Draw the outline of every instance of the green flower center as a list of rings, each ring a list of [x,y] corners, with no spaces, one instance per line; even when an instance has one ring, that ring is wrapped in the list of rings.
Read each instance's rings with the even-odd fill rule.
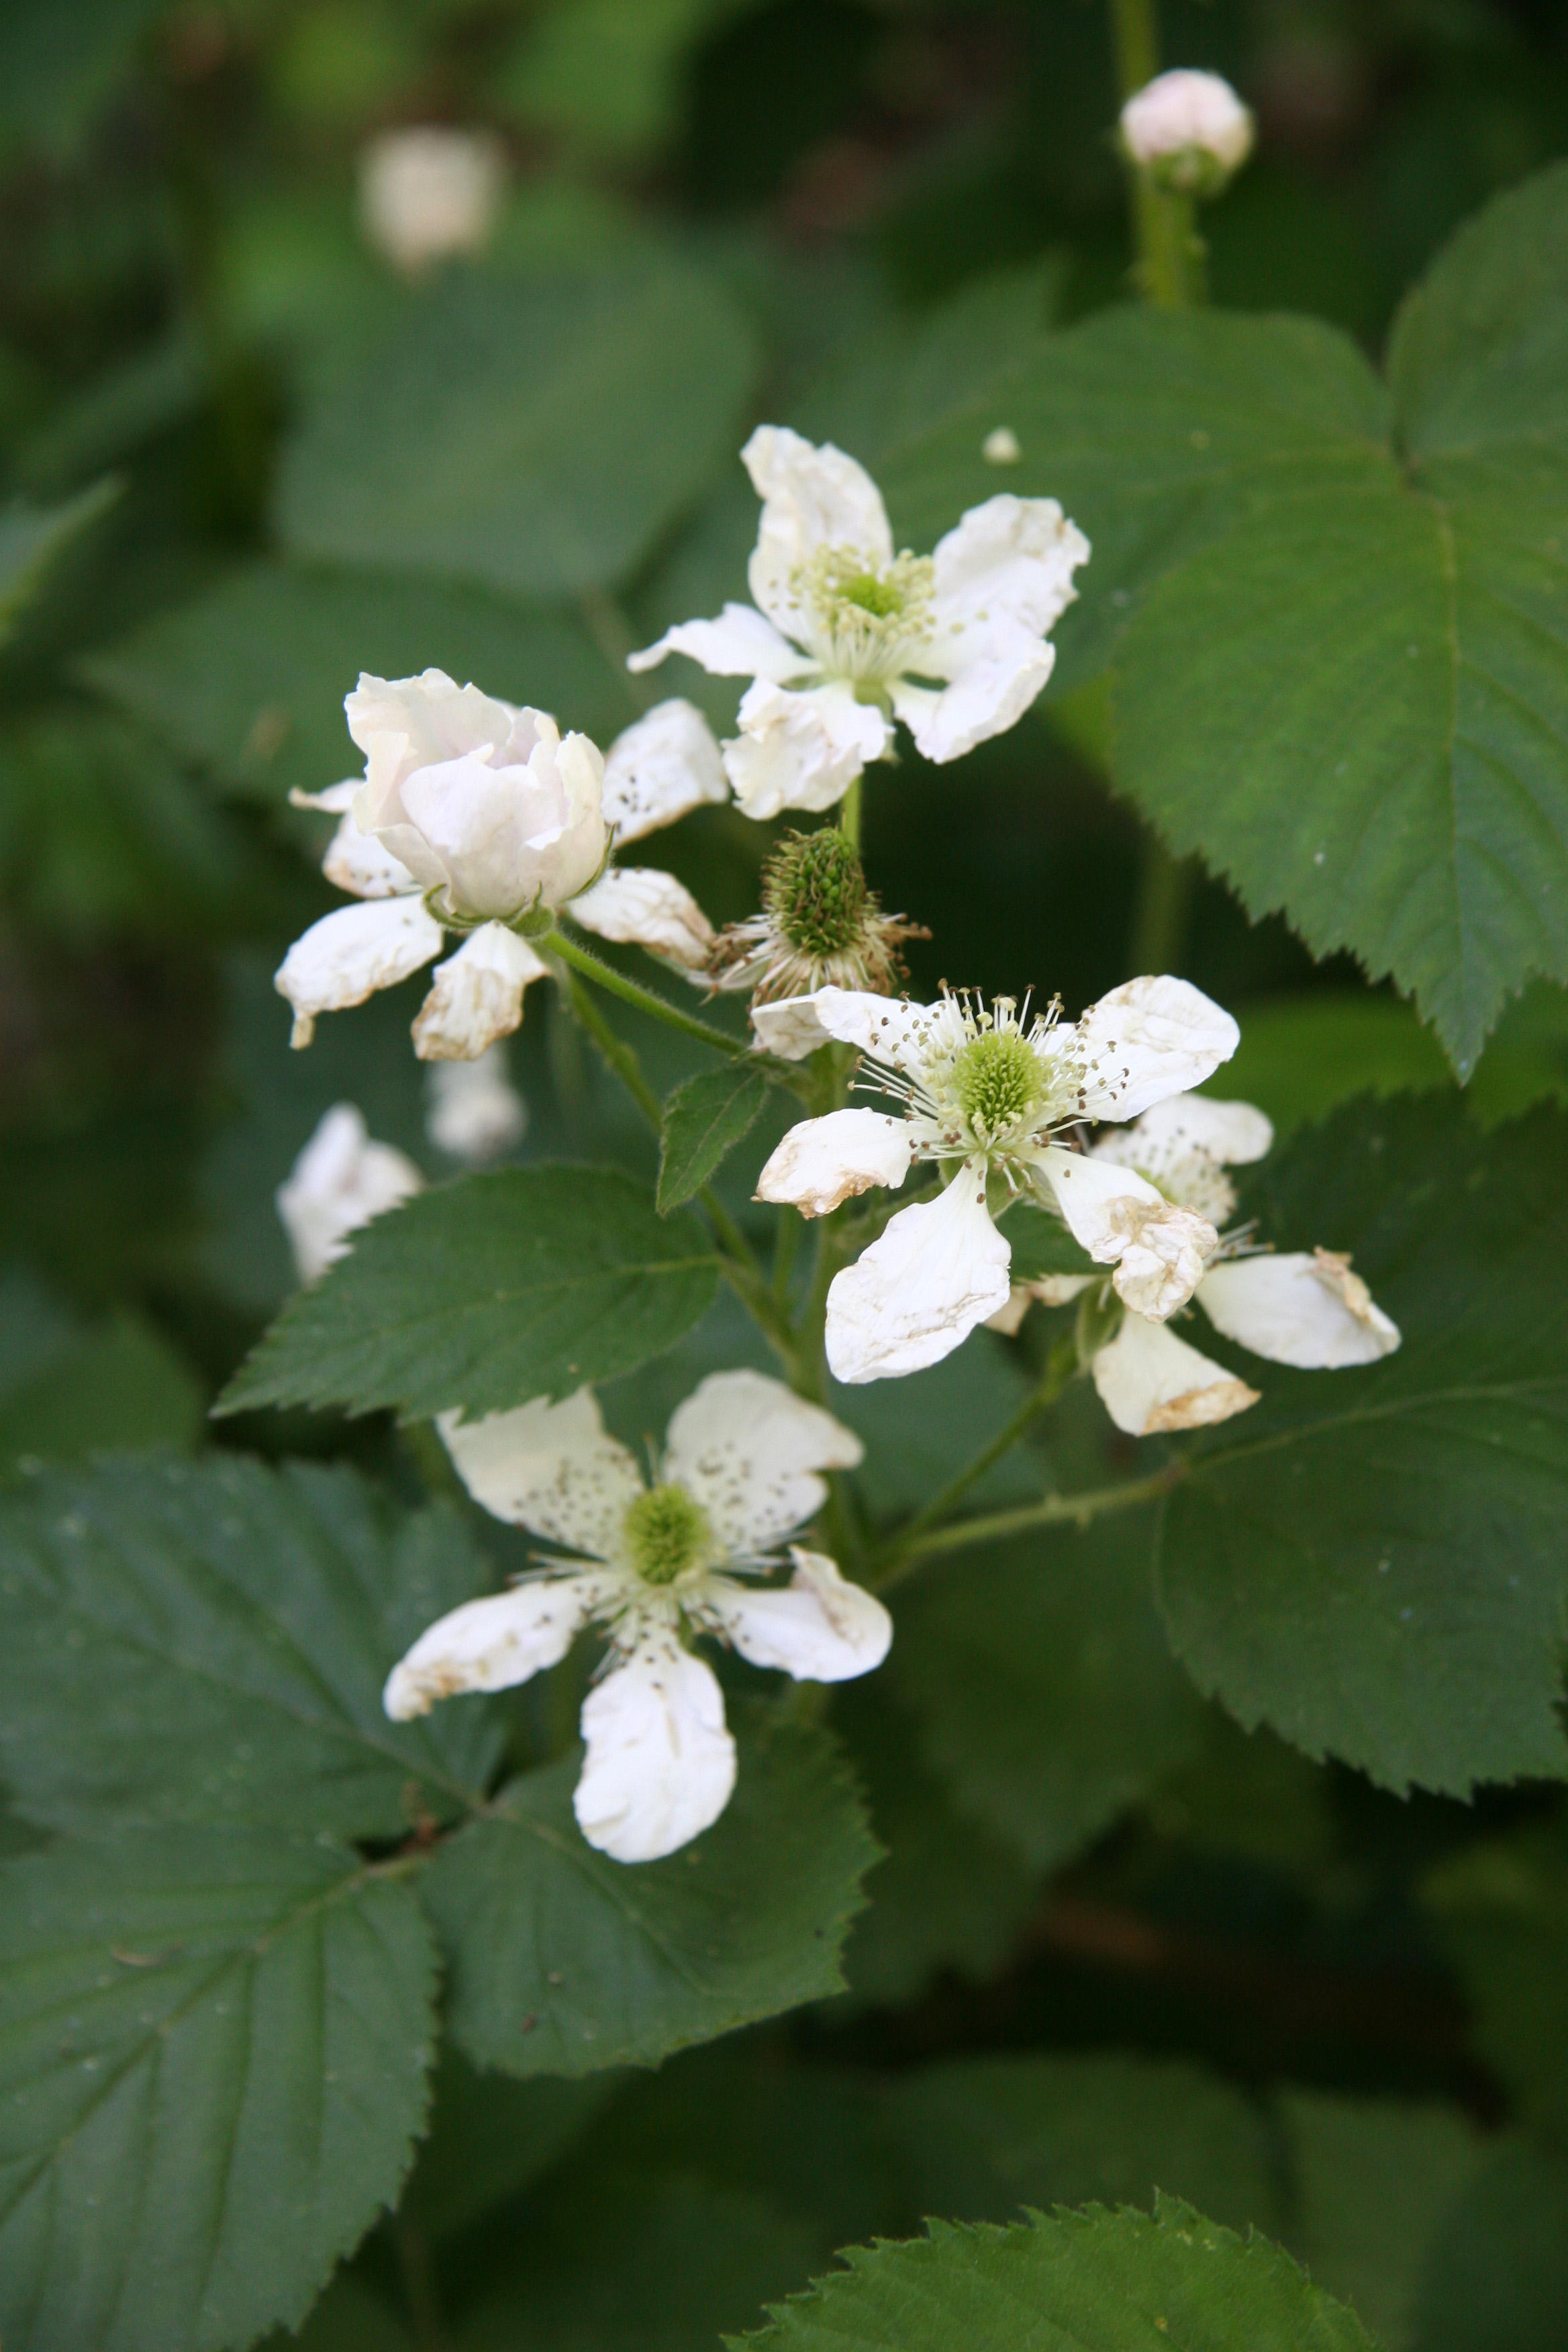
[[[1016,1031],[992,1031],[972,1039],[957,1055],[953,1067],[953,1086],[960,1109],[976,1134],[994,1135],[1011,1127],[1041,1101],[1047,1089],[1039,1061],[1026,1038]]]
[[[763,907],[791,945],[813,956],[832,956],[855,947],[868,909],[868,891],[861,863],[837,825],[829,825],[811,834],[792,834],[781,843],[769,860],[763,877]]]
[[[714,1542],[706,1513],[687,1491],[675,1485],[660,1485],[642,1494],[627,1508],[623,1529],[627,1553],[638,1575],[649,1585],[668,1586],[711,1556]]]
[[[875,617],[885,618],[903,612],[906,600],[903,590],[896,582],[868,572],[864,572],[839,582],[837,593],[841,600]]]

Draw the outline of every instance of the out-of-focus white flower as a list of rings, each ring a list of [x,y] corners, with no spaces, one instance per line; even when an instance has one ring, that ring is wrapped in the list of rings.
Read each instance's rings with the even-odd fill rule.
[[[562,735],[547,713],[504,703],[434,670],[393,683],[365,675],[345,702],[351,733],[366,758],[366,775],[294,800],[340,815],[322,866],[328,878],[363,902],[323,917],[290,948],[275,982],[295,1010],[294,1045],[308,1046],[319,1014],[353,1005],[432,961],[453,929],[463,942],[439,970],[413,1028],[416,1053],[426,1061],[473,1059],[521,1024],[525,989],[549,969],[524,933],[542,934],[559,911],[602,936],[637,942],[689,974],[704,962],[712,929],[685,887],[658,870],[605,866],[612,833],[633,839],[706,800],[728,797],[717,747],[700,713],[684,701],[662,704],[616,739],[605,761],[585,735]]]
[[[642,670],[680,651],[716,674],[752,677],[739,709],[739,735],[723,745],[724,764],[742,810],[762,820],[790,807],[826,811],[841,798],[867,763],[889,752],[898,717],[928,759],[948,762],[1016,723],[1047,682],[1056,655],[1047,634],[1075,594],[1071,574],[1089,555],[1088,542],[1054,500],[1000,495],[968,511],[929,558],[895,551],[882,497],[861,466],[831,445],[815,446],[792,431],[765,425],[753,433],[742,454],[763,504],[759,538],[748,569],[754,606],[729,604],[720,618],[679,624],[629,663]]]
[[[1096,1264],[1112,1265],[1119,1295],[1160,1319],[1185,1303],[1218,1236],[1201,1213],[1170,1202],[1138,1171],[1062,1146],[1058,1132],[1083,1121],[1129,1119],[1205,1079],[1234,1052],[1239,1034],[1231,1017],[1187,982],[1163,975],[1128,982],[1066,1025],[1055,1005],[1031,1021],[1011,998],[985,1005],[950,994],[932,1006],[834,988],[752,1010],[758,1042],[786,1058],[799,1058],[830,1039],[860,1048],[868,1086],[902,1105],[901,1117],[867,1109],[846,1109],[791,1129],[762,1171],[757,1195],[817,1216],[871,1186],[897,1187],[916,1160],[937,1163],[946,1189],[898,1213],[856,1263],[835,1276],[827,1304],[826,1350],[834,1376],[850,1384],[912,1372],[942,1359],[1008,1302],[1011,1246],[993,1220],[991,1200],[1029,1193],[1056,1210]]]
[[[560,1661],[583,1625],[605,1625],[611,1645],[605,1669],[581,1711],[586,1753],[574,1808],[587,1842],[623,1863],[656,1860],[687,1843],[720,1816],[734,1785],[736,1760],[717,1678],[688,1645],[693,1634],[715,1633],[753,1664],[825,1683],[858,1676],[881,1663],[892,1634],[882,1603],[843,1579],[831,1559],[790,1543],[791,1577],[784,1586],[752,1582],[780,1565],[781,1546],[825,1501],[824,1469],[854,1467],[864,1451],[853,1433],[774,1381],[744,1370],[709,1376],[672,1417],[655,1484],[646,1485],[632,1455],[605,1432],[591,1391],[466,1423],[446,1415],[439,1427],[457,1468],[477,1502],[573,1553],[500,1595],[468,1603],[432,1624],[393,1671],[384,1695],[387,1714],[405,1720],[453,1693],[506,1688]]]
[[[370,142],[360,157],[360,203],[362,224],[371,243],[399,269],[412,276],[437,260],[479,249],[489,238],[505,184],[506,163],[500,142],[489,133],[433,126],[391,130]]]
[[[308,1285],[348,1251],[351,1236],[373,1219],[421,1189],[425,1179],[411,1160],[395,1148],[369,1139],[363,1116],[355,1106],[340,1102],[325,1113],[275,1196],[278,1212],[289,1237],[300,1279]]]
[[[1225,79],[1208,72],[1179,68],[1162,73],[1125,102],[1120,117],[1121,134],[1129,156],[1165,186],[1205,196],[1217,193],[1248,157],[1254,140],[1254,118]]]
[[[1192,1297],[1219,1331],[1261,1357],[1303,1370],[1337,1369],[1373,1362],[1398,1348],[1401,1334],[1352,1270],[1349,1255],[1322,1249],[1282,1254],[1252,1248],[1246,1230],[1211,1244]],[[1116,1424],[1130,1434],[1145,1435],[1205,1425],[1228,1418],[1258,1402],[1259,1392],[1191,1346],[1164,1323],[1132,1310],[1117,1318],[1101,1276],[1079,1275],[1020,1285],[992,1322],[1002,1329],[1016,1329],[1032,1298],[1059,1306],[1086,1292],[1099,1293],[1087,1328],[1100,1335],[1089,1361],[1099,1393]],[[1168,1198],[1219,1225],[1235,1211],[1236,1194],[1226,1169],[1262,1159],[1273,1142],[1270,1122],[1255,1106],[1194,1096],[1166,1100],[1132,1125],[1096,1142],[1093,1157],[1138,1171]]]
[[[527,1105],[509,1078],[505,1042],[498,1039],[473,1061],[436,1061],[426,1074],[426,1130],[433,1145],[449,1157],[470,1165],[484,1165],[518,1144],[527,1129]]]
[[[1002,425],[992,429],[983,440],[981,452],[984,461],[994,466],[1010,466],[1021,462],[1022,451],[1016,434],[1009,426]]]

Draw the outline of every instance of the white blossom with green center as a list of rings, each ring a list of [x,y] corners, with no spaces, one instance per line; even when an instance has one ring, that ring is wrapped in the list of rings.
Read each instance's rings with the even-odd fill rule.
[[[895,719],[905,724],[926,758],[946,763],[1015,724],[1047,684],[1056,656],[1047,633],[1076,594],[1072,574],[1089,556],[1089,543],[1054,499],[1001,494],[969,510],[928,558],[897,551],[878,487],[856,461],[831,445],[815,446],[789,429],[761,425],[741,453],[763,504],[758,541],[748,568],[753,604],[728,604],[720,618],[679,624],[630,662],[642,670],[679,651],[714,673],[752,679],[740,704],[738,735],[723,745],[724,764],[742,808],[761,820],[791,807],[822,811],[837,803],[868,762],[891,753]]]
[[[580,1715],[586,1753],[574,1806],[587,1842],[623,1863],[657,1859],[689,1843],[721,1814],[734,1785],[736,1760],[718,1680],[689,1643],[699,1634],[717,1635],[754,1664],[823,1683],[855,1677],[879,1665],[892,1637],[888,1612],[873,1596],[844,1580],[831,1558],[787,1540],[826,1501],[823,1471],[857,1465],[861,1442],[827,1413],[766,1376],[741,1370],[708,1377],[673,1415],[653,1484],[645,1482],[630,1452],[606,1433],[591,1391],[466,1423],[447,1415],[440,1430],[456,1467],[474,1498],[497,1517],[526,1528],[566,1552],[504,1593],[468,1602],[431,1625],[392,1672],[384,1700],[389,1716],[406,1720],[449,1695],[509,1687],[559,1662],[590,1622],[606,1630],[609,1654]],[[787,1584],[762,1583],[781,1563],[784,1546],[792,1568]]]
[[[1026,1003],[948,994],[931,1006],[837,988],[752,1009],[758,1043],[785,1058],[801,1058],[829,1040],[856,1045],[863,1055],[860,1087],[892,1099],[900,1112],[849,1108],[792,1128],[762,1171],[757,1194],[819,1216],[873,1186],[900,1187],[914,1164],[934,1163],[943,1178],[940,1194],[898,1212],[859,1259],[835,1277],[828,1297],[826,1345],[835,1377],[850,1383],[912,1372],[938,1360],[1008,1302],[1011,1246],[994,1215],[1022,1194],[1058,1213],[1095,1262],[1112,1266],[1116,1295],[1147,1317],[1162,1320],[1185,1304],[1218,1240],[1214,1225],[1197,1210],[1172,1202],[1138,1169],[1068,1147],[1063,1139],[1084,1123],[1129,1120],[1204,1080],[1234,1052],[1240,1034],[1231,1017],[1187,982],[1162,975],[1128,982],[1068,1024],[1055,1004],[1031,1015]]]

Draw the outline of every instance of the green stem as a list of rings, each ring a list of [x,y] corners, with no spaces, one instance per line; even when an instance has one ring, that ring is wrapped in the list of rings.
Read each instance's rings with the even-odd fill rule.
[[[1070,1524],[1081,1530],[1100,1517],[1153,1502],[1171,1493],[1184,1473],[1184,1464],[1178,1460],[1142,1480],[1067,1496],[1050,1495],[1036,1504],[994,1513],[930,1529],[912,1544],[894,1572],[879,1579],[879,1590],[902,1579],[917,1559],[958,1550],[1051,1525]]]
[[[417,2352],[446,2352],[449,2342],[442,2308],[433,2252],[425,2229],[404,2211],[393,2217],[392,2227],[401,2280]]]
[[[863,788],[863,778],[858,775],[847,788],[840,806],[838,825],[851,849],[858,856],[860,850]]]
[[[1134,976],[1176,971],[1181,961],[1196,874],[1192,860],[1174,858],[1157,835],[1150,833],[1143,845],[1131,931],[1130,967]]]
[[[662,1133],[661,1106],[646,1079],[634,1049],[619,1038],[604,1017],[590,992],[572,973],[564,976],[565,992],[573,1013],[593,1041],[605,1061],[629,1092],[656,1135]]]
[[[1069,1334],[1052,1349],[1044,1375],[1008,1421],[983,1448],[901,1528],[879,1557],[876,1580],[879,1584],[896,1580],[904,1560],[921,1549],[925,1531],[947,1520],[957,1503],[1019,1442],[1040,1414],[1055,1402],[1075,1376],[1079,1368],[1077,1343]]]
[[[676,1007],[653,992],[630,980],[559,929],[549,935],[547,949],[598,986],[617,996],[638,1010],[704,1045],[732,1058],[751,1050],[746,1041],[733,1037]]]

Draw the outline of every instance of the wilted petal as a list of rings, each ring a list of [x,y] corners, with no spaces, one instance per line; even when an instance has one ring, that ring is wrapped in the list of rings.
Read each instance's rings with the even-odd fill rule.
[[[722,1577],[710,1580],[702,1614],[722,1632],[741,1655],[758,1667],[781,1669],[796,1679],[831,1683],[854,1678],[876,1668],[886,1656],[892,1638],[892,1622],[884,1605],[863,1589],[845,1580],[831,1558],[793,1547],[794,1572],[786,1588],[752,1589]]]
[[[419,887],[413,876],[375,835],[363,833],[352,813],[344,814],[323,858],[322,871],[326,879],[340,888],[363,900],[407,895]]]
[[[464,1423],[453,1412],[439,1417],[437,1426],[457,1470],[473,1498],[492,1514],[591,1558],[616,1557],[626,1511],[645,1490],[632,1454],[605,1431],[596,1399],[585,1389],[556,1404],[541,1398],[515,1410]]]
[[[1396,1349],[1402,1338],[1394,1323],[1375,1305],[1364,1282],[1352,1272],[1348,1255],[1321,1250],[1241,1258],[1215,1266],[1205,1278],[1196,1297],[1219,1331],[1263,1357],[1300,1369],[1334,1369],[1369,1363]]]
[[[605,755],[600,809],[606,824],[615,826],[617,844],[622,845],[672,823],[701,803],[727,802],[730,793],[717,741],[702,713],[688,701],[676,697],[659,703],[616,738]]]
[[[1236,1049],[1240,1033],[1233,1018],[1190,983],[1167,975],[1140,977],[1121,985],[1087,1010],[1077,1024],[1054,1029],[1042,1050],[1075,1073],[1081,1115],[1089,1119],[1131,1120],[1166,1097],[1200,1086]]]
[[[276,975],[274,986],[291,1004],[295,1017],[290,1044],[299,1048],[310,1044],[319,1014],[356,1005],[379,990],[396,985],[441,951],[444,931],[417,898],[397,898],[342,908],[319,920],[290,948]]]
[[[820,1471],[855,1468],[864,1456],[862,1441],[823,1409],[800,1398],[777,1380],[747,1369],[709,1375],[674,1413],[668,1428],[662,1475],[685,1488],[701,1504],[717,1536],[731,1557],[761,1556],[819,1509],[827,1494]]]
[[[611,867],[589,890],[570,901],[564,911],[584,927],[606,940],[640,945],[649,952],[692,972],[704,965],[713,937],[712,928],[691,894],[673,876],[658,869]]]
[[[759,678],[742,697],[738,716],[741,733],[722,745],[724,765],[738,803],[748,817],[770,819],[789,807],[821,812],[837,803],[868,761],[882,756],[892,730],[879,708],[858,702],[850,685],[838,682],[795,692]]]
[[[763,614],[751,606],[728,602],[718,619],[691,621],[673,625],[653,645],[626,657],[629,670],[643,672],[659,664],[671,653],[681,653],[700,663],[710,674],[768,679],[780,683],[816,672],[819,666],[786,640]]]
[[[1111,1264],[1120,1256],[1129,1236],[1131,1210],[1139,1207],[1159,1213],[1168,1206],[1156,1188],[1132,1170],[1121,1167],[1090,1154],[1073,1153],[1058,1145],[1048,1145],[1035,1155],[1035,1164],[1048,1185],[1072,1235],[1098,1264]]]
[[[753,432],[741,454],[763,505],[757,545],[749,562],[748,579],[755,604],[782,630],[795,635],[796,584],[801,570],[819,549],[847,549],[866,557],[869,568],[879,568],[893,557],[891,534],[880,492],[861,466],[831,444],[815,446],[789,428],[762,425]]]
[[[970,657],[960,667],[954,663],[952,683],[940,691],[894,680],[890,689],[894,709],[909,729],[921,754],[935,763],[948,763],[964,755],[980,743],[1011,729],[1036,700],[1051,676],[1056,657],[1055,646],[1016,626],[998,625],[965,643]]]
[[[795,1125],[779,1143],[760,1173],[755,1199],[795,1206],[805,1217],[826,1215],[847,1198],[877,1186],[897,1189],[908,1173],[912,1150],[910,1127],[904,1119],[863,1108],[847,1108]]]
[[[1155,1212],[1140,1203],[1129,1204],[1126,1216],[1127,1238],[1114,1267],[1113,1286],[1125,1304],[1139,1314],[1157,1321],[1164,1320],[1191,1298],[1217,1244],[1215,1227],[1194,1210],[1171,1203]]]
[[[588,1574],[532,1578],[504,1593],[467,1603],[437,1621],[418,1639],[388,1677],[384,1695],[384,1711],[396,1721],[426,1714],[435,1701],[461,1693],[491,1692],[519,1685],[563,1658],[574,1636],[607,1594],[605,1580]]]
[[[573,1805],[587,1843],[624,1864],[658,1860],[688,1843],[720,1817],[733,1788],[736,1770],[735,1745],[724,1724],[722,1694],[711,1670],[667,1634],[652,1633],[588,1695],[579,1719],[587,1751]]]
[[[1166,1326],[1129,1312],[1117,1337],[1093,1357],[1092,1370],[1096,1387],[1115,1424],[1129,1434],[1141,1436],[1202,1426],[1225,1420],[1258,1402],[1259,1393],[1176,1337]]]
[[[349,1237],[382,1213],[422,1189],[424,1179],[416,1165],[395,1148],[369,1139],[363,1117],[355,1106],[341,1102],[324,1115],[275,1197],[278,1212],[287,1232],[301,1283],[310,1283],[348,1250]]]
[[[837,1274],[829,1290],[826,1335],[828,1363],[836,1379],[851,1385],[917,1371],[950,1354],[976,1325],[999,1309],[1009,1297],[1010,1244],[995,1227],[985,1207],[984,1171],[963,1166],[938,1199],[902,1209],[856,1264]]]
[[[412,1025],[416,1054],[424,1061],[474,1060],[494,1042],[517,1029],[522,1018],[524,989],[548,969],[528,942],[496,922],[475,929],[457,953],[436,970],[433,986]]]

